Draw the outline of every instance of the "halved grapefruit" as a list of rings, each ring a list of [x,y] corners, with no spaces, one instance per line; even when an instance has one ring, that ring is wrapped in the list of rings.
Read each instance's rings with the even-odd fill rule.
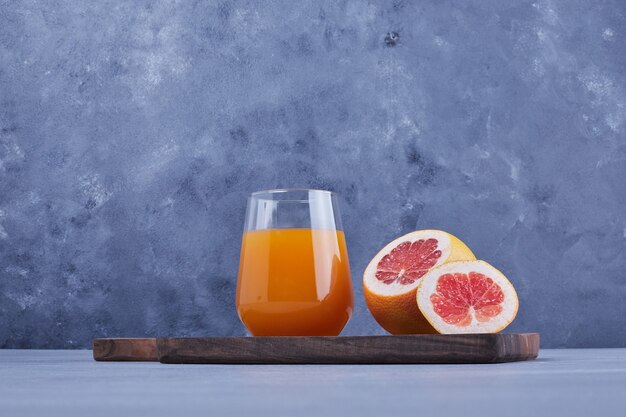
[[[421,313],[416,303],[416,292],[421,280],[431,269],[452,261],[474,260],[475,256],[463,242],[451,234],[437,230],[420,230],[399,237],[380,250],[367,267],[363,276],[364,294],[368,308],[375,319],[384,329],[393,334],[437,333]]]
[[[518,308],[518,299],[515,289],[505,276],[497,269],[484,261],[476,260],[463,262],[451,262],[431,270],[422,277],[417,294],[417,305],[424,316],[436,331],[443,334],[464,333],[496,333],[504,329],[515,318]]]

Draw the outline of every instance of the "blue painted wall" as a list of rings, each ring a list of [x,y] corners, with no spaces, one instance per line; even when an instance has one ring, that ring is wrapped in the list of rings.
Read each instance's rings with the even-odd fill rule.
[[[363,303],[360,276],[369,259],[390,239],[417,228],[441,228],[462,237],[478,255],[502,269],[517,286],[522,307],[510,331],[542,331],[543,347],[626,346],[626,41],[626,2],[620,1],[356,1],[254,2],[233,1],[83,2],[1,2],[0,15],[0,347],[87,347],[94,336],[194,335],[245,335],[233,307],[240,238],[247,193],[260,189],[294,186],[330,189],[340,193],[358,306],[344,334],[382,334]]]

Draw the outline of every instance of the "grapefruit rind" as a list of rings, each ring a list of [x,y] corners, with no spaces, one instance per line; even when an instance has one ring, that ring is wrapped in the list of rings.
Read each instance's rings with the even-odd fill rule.
[[[416,298],[418,307],[421,312],[430,325],[440,334],[481,333],[496,333],[501,331],[513,321],[517,313],[519,305],[517,294],[513,286],[502,272],[486,262],[479,260],[473,261],[464,261],[450,262],[433,269],[423,276],[418,287]],[[462,325],[455,325],[447,323],[435,310],[431,296],[437,293],[437,286],[439,278],[447,274],[468,274],[472,272],[479,273],[491,279],[497,284],[504,294],[504,300],[500,305],[503,311],[487,320],[483,317],[477,317],[476,313],[470,308],[471,323]]]
[[[364,294],[367,306],[372,315],[379,325],[392,334],[416,334],[423,333],[432,334],[437,332],[429,323],[418,308],[416,301],[416,292],[421,279],[409,284],[401,284],[397,282],[386,284],[376,277],[376,271],[382,258],[403,242],[415,242],[421,239],[427,240],[433,238],[438,241],[438,249],[442,253],[434,267],[443,265],[447,262],[462,260],[474,260],[475,257],[469,248],[460,240],[454,236],[439,230],[420,230],[402,236],[394,240],[381,249],[368,265],[363,276]]]

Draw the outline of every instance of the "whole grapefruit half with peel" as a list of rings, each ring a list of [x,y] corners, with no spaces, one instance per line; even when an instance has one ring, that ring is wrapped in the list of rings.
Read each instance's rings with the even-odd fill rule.
[[[496,333],[502,330],[512,322],[518,310],[518,299],[515,289],[505,276],[497,269],[484,261],[476,260],[463,262],[451,262],[433,269],[422,277],[417,293],[417,305],[424,316],[436,331],[443,334],[470,333]]]
[[[397,334],[438,333],[423,315],[416,303],[416,293],[421,280],[431,269],[453,261],[475,260],[475,256],[463,242],[451,234],[438,230],[418,230],[397,238],[379,251],[366,268],[363,276],[364,294],[368,308],[376,321],[389,333]]]

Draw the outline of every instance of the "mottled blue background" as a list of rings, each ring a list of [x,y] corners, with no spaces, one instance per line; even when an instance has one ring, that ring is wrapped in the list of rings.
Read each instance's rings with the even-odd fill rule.
[[[510,331],[541,331],[544,347],[626,346],[626,2],[620,1],[434,1],[174,2],[0,1],[0,347],[88,347],[93,336],[196,335],[245,335],[233,307],[240,239],[247,193],[258,189],[299,186],[338,191],[351,259],[357,306],[345,334],[383,334],[364,306],[360,277],[369,259],[389,240],[413,229],[440,228],[458,235],[482,258],[501,268],[517,287],[522,307]]]

